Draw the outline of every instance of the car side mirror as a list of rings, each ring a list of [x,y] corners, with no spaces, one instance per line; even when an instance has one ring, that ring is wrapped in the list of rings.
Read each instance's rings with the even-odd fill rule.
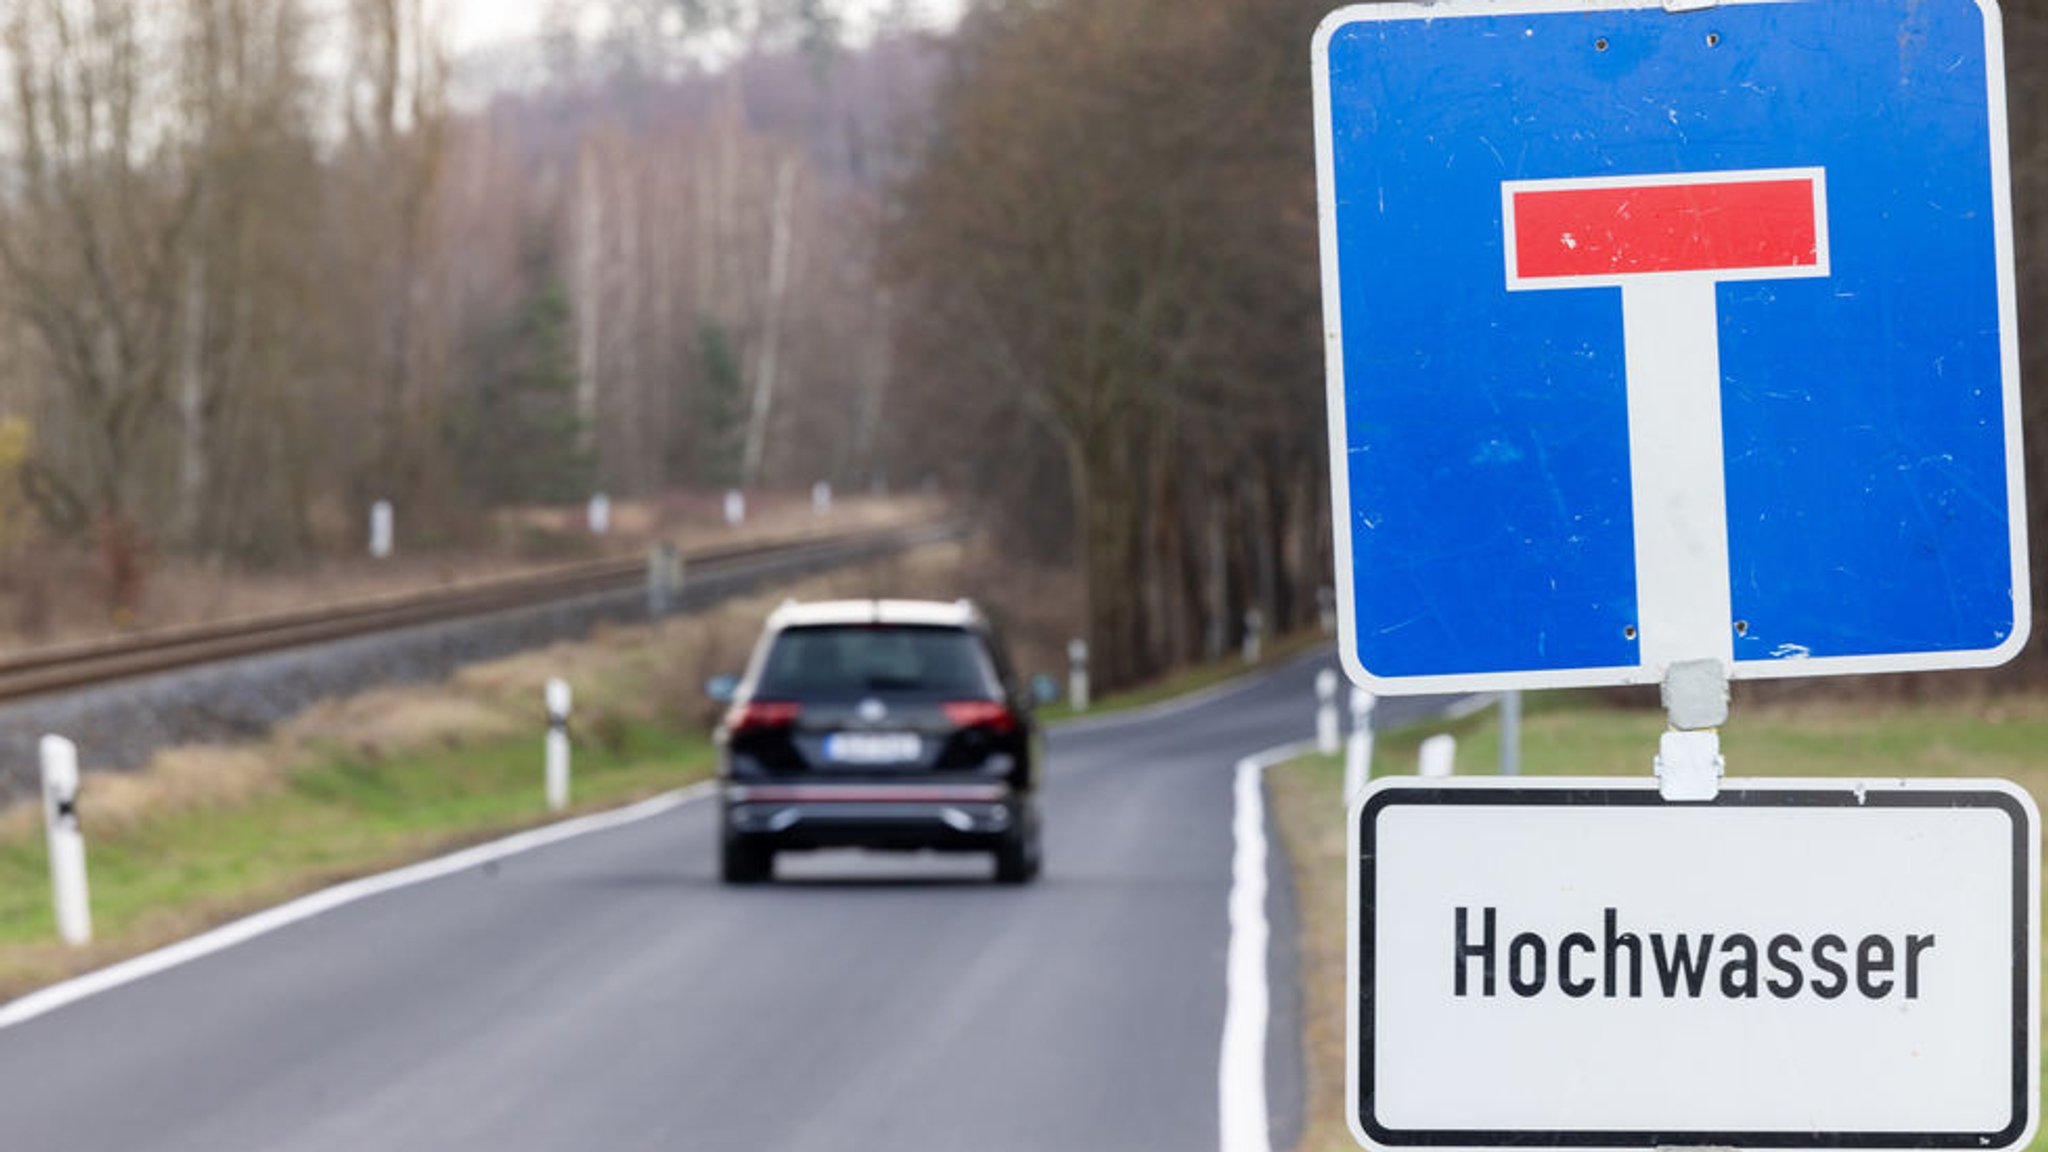
[[[1061,694],[1057,680],[1051,675],[1042,673],[1032,676],[1030,683],[1030,692],[1033,702],[1040,707],[1057,702]]]
[[[705,693],[713,701],[721,704],[730,703],[736,694],[740,678],[727,674],[710,677],[705,684]]]

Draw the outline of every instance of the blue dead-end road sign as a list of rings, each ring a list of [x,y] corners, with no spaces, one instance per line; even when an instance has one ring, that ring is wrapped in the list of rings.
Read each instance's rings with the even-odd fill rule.
[[[1444,0],[1346,7],[1318,30],[1314,56],[1341,647],[1350,674],[1382,693],[1657,682],[1673,662],[1716,659],[1735,678],[1990,666],[2016,654],[2029,628],[2001,29],[1993,0],[1681,0],[1525,0]]]

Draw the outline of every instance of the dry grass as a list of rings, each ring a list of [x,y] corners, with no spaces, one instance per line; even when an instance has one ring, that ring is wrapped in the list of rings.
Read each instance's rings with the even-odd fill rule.
[[[277,729],[273,741],[289,761],[307,749],[342,750],[364,759],[384,759],[437,747],[457,747],[533,730],[533,723],[503,703],[472,696],[456,686],[446,687],[379,688],[346,698],[320,702]]]
[[[244,746],[179,748],[157,755],[141,774],[95,774],[90,778],[95,822],[170,804],[228,804],[261,793],[294,764],[341,754],[382,761],[419,753],[476,746],[539,730],[543,722],[542,687],[551,676],[567,679],[574,691],[576,727],[599,738],[625,724],[657,723],[689,730],[706,729],[716,713],[703,695],[703,684],[714,674],[741,671],[766,614],[784,600],[886,595],[916,597],[958,595],[971,553],[964,544],[933,545],[857,569],[815,577],[777,592],[728,600],[705,612],[672,618],[657,625],[601,626],[589,640],[563,643],[465,667],[443,683],[380,688],[318,703],[279,727],[268,741]]]
[[[138,774],[95,774],[89,777],[87,800],[94,834],[127,832],[164,813],[239,807],[277,791],[281,785],[275,762],[262,747],[191,746],[167,750],[154,757],[147,772]]]
[[[188,746],[165,751],[154,757],[144,773],[90,773],[81,792],[95,834],[127,832],[158,816],[199,809],[236,807],[275,792],[282,782],[276,760],[261,746]],[[0,843],[17,843],[43,836],[41,801],[31,800],[0,808]]]

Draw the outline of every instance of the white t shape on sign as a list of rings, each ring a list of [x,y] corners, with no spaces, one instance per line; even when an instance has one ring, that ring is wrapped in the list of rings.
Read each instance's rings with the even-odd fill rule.
[[[1824,172],[1820,167],[1644,176],[1502,182],[1508,289],[1512,291],[1620,287],[1622,301],[1640,664],[1662,670],[1677,662],[1713,659],[1731,669],[1734,637],[1723,450],[1717,283],[1829,276]]]

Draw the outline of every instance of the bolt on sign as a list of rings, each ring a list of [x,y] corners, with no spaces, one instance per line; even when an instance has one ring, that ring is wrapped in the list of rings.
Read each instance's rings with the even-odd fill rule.
[[[1991,667],[2018,653],[2030,629],[2001,15],[1994,0],[1401,0],[1338,9],[1317,30],[1313,53],[1340,654],[1352,679],[1382,694],[1662,683],[1670,719],[1652,780],[1382,781],[1353,806],[1350,1123],[1375,1148],[2015,1148],[2038,1125],[2038,813],[2023,790],[1998,781],[1721,780],[1728,680]]]

